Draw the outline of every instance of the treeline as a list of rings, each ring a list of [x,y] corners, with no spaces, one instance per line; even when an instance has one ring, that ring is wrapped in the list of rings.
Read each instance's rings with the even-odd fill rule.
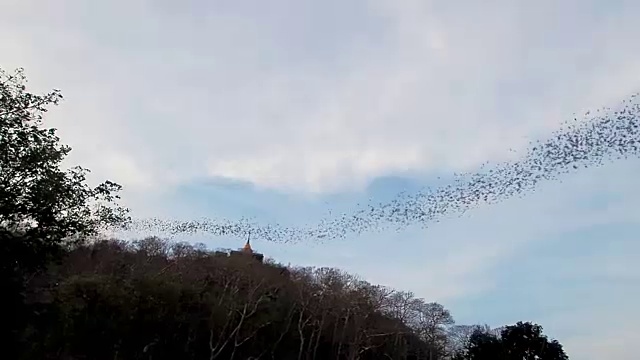
[[[50,359],[260,359],[441,359],[450,349],[446,326],[453,324],[452,316],[441,305],[417,299],[411,294],[377,286],[335,269],[287,268],[271,263],[264,264],[246,256],[230,256],[182,243],[170,243],[151,238],[131,243],[111,240],[78,247],[68,252],[63,261],[29,280],[26,303],[37,305],[25,329],[28,358]]]
[[[173,243],[154,238],[134,242],[98,241],[68,249],[60,261],[29,277],[24,290],[26,306],[31,309],[23,314],[20,357],[27,359],[187,359],[361,359],[523,359],[523,357],[495,357],[502,349],[498,339],[488,327],[456,326],[450,313],[442,305],[417,298],[411,293],[371,284],[357,277],[333,268],[289,268],[269,261],[263,263],[244,255],[233,256],[184,243]],[[562,348],[555,342],[549,342],[537,335],[543,355]],[[531,351],[528,345],[513,343],[513,350]],[[518,324],[519,332],[531,324]],[[541,359],[562,359],[562,357],[541,357]],[[518,333],[519,340],[527,337]]]
[[[300,359],[500,360],[567,360],[559,342],[547,339],[538,325],[521,322],[497,332],[481,326],[457,326],[444,306],[417,298],[410,293],[374,285],[336,269],[324,268],[289,268],[270,262],[263,263],[248,256],[231,256],[184,243],[172,243],[153,238],[132,242],[113,240],[96,240],[104,227],[123,226],[129,221],[128,210],[118,206],[120,185],[109,181],[91,188],[86,182],[86,169],[79,167],[63,169],[61,164],[72,149],[60,143],[56,130],[43,126],[43,116],[50,107],[63,99],[59,91],[39,95],[28,92],[22,69],[10,74],[0,69],[0,289],[2,296],[0,311],[0,356],[4,359],[118,360],[129,359],[153,360],[168,359]]]

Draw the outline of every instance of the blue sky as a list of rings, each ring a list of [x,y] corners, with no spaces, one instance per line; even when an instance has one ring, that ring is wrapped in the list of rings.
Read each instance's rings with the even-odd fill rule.
[[[485,161],[498,162],[518,157],[532,139],[543,138],[577,113],[617,103],[640,87],[639,2],[630,0],[494,1],[337,0],[207,1],[112,0],[107,2],[6,0],[0,4],[0,65],[6,68],[25,66],[32,90],[62,89],[67,101],[47,116],[74,150],[69,160],[93,169],[91,181],[108,178],[125,184],[124,200],[136,215],[184,218],[252,216],[261,221],[294,224],[312,223],[332,212],[353,210],[358,202],[390,199],[399,191],[445,183],[454,171],[472,171]],[[495,326],[526,319],[540,322],[550,335],[560,339],[573,359],[635,359],[632,344],[640,340],[640,315],[633,303],[640,291],[639,246],[640,215],[636,210],[640,161],[632,159],[567,175],[560,181],[540,184],[535,193],[451,217],[430,226],[375,232],[324,244],[302,243],[293,246],[255,241],[255,247],[285,264],[336,266],[360,275],[370,281],[408,290],[449,307],[460,323],[485,322]],[[216,247],[239,247],[241,239],[189,238]]]

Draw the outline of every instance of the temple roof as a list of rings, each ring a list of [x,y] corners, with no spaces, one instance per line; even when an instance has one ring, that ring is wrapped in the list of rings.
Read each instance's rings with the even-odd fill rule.
[[[243,248],[242,247],[242,251],[247,252],[253,252],[253,251],[250,244],[250,236],[249,236]]]

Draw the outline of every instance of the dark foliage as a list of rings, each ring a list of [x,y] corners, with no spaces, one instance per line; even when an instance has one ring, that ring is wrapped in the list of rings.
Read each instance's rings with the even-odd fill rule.
[[[56,259],[66,246],[79,239],[94,235],[105,226],[124,225],[127,221],[127,210],[115,205],[120,185],[107,181],[95,187],[88,186],[85,181],[88,170],[78,167],[65,170],[60,166],[71,149],[61,144],[54,128],[43,127],[43,116],[49,106],[57,105],[62,98],[60,92],[56,90],[44,95],[38,95],[27,92],[26,80],[21,69],[11,74],[0,69],[0,279],[4,287],[4,300],[10,304],[1,310],[3,317],[2,337],[10,344],[19,344],[20,320],[28,312],[23,301],[25,285],[45,264]],[[19,351],[12,347],[5,349],[9,352]]]
[[[0,68],[0,227],[48,242],[60,242],[74,236],[81,235],[85,236],[96,234],[99,229],[105,226],[122,224],[127,222],[126,210],[114,204],[118,197],[117,193],[121,188],[118,184],[107,181],[95,187],[88,186],[86,182],[87,169],[76,167],[66,170],[61,167],[62,162],[72,149],[67,146],[61,145],[55,129],[43,127],[43,115],[50,106],[58,104],[62,97],[58,90],[44,95],[36,95],[26,91],[26,79],[20,69],[11,75]]]
[[[549,340],[546,336],[542,334],[542,327],[538,325],[527,322],[519,322],[512,326],[507,326],[503,328],[499,335],[480,330],[474,331],[466,345],[464,350],[460,351],[454,358],[456,360],[568,360],[568,357],[564,351],[562,345],[556,340]]]
[[[170,244],[157,239],[147,239],[130,244],[116,241],[103,241],[69,250],[63,261],[31,280],[25,301],[36,309],[23,335],[30,348],[23,356],[30,359],[111,359],[115,358],[130,359],[245,359],[256,358],[287,359],[423,359],[430,354],[434,359],[443,358],[446,344],[431,336],[443,330],[441,307],[364,281],[334,269],[287,268],[274,264],[265,264],[246,256],[229,256],[201,250],[183,243]],[[393,313],[404,313],[405,322],[395,317]]]
[[[60,262],[49,265],[47,269],[28,279],[22,300],[25,311],[15,320],[20,322],[18,338],[25,344],[15,358],[26,359],[369,359],[450,359],[457,354],[456,359],[535,359],[525,354],[539,354],[541,359],[566,359],[560,344],[541,335],[541,328],[527,323],[504,328],[500,337],[479,331],[469,333],[469,327],[455,326],[449,312],[437,303],[428,303],[410,293],[373,285],[356,277],[332,268],[287,268],[269,261],[262,263],[249,256],[210,251],[198,246],[150,238],[135,242],[97,241],[66,250]]]

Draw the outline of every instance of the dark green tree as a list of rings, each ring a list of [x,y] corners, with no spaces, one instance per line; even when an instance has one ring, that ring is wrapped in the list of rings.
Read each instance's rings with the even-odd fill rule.
[[[115,205],[121,186],[109,180],[95,187],[90,187],[86,182],[87,169],[78,166],[65,170],[61,165],[71,148],[60,143],[60,139],[56,134],[56,129],[43,127],[43,115],[50,106],[58,104],[62,98],[60,91],[56,90],[43,95],[34,94],[27,91],[26,80],[22,68],[11,74],[0,69],[0,229],[38,237],[49,242],[57,243],[78,235],[94,235],[101,227],[121,224],[127,220],[127,210]]]
[[[470,336],[464,349],[463,349],[454,356],[454,360],[483,360],[485,359],[500,360],[506,359],[502,351],[502,343],[498,337],[485,331],[482,329],[476,329]]]
[[[542,331],[542,326],[528,322],[519,322],[514,325],[504,327],[499,336],[480,330],[475,331],[471,336],[465,348],[454,357],[455,360],[567,360],[569,359],[560,343],[556,340],[550,340]]]
[[[514,325],[505,327],[501,333],[501,342],[508,359],[538,360],[565,360],[569,358],[565,353],[561,344],[555,340],[549,340],[547,336],[543,334],[543,328],[539,325],[528,322],[519,322]]]
[[[1,309],[3,338],[11,344],[18,343],[17,335],[27,314],[23,293],[25,283],[36,271],[40,270],[61,251],[66,243],[97,234],[101,227],[125,224],[128,219],[126,210],[116,204],[121,185],[108,181],[91,188],[86,182],[87,169],[79,167],[63,169],[62,162],[72,149],[62,144],[54,129],[43,126],[43,115],[50,106],[58,104],[63,97],[57,89],[41,96],[27,91],[26,80],[22,68],[10,74],[0,68],[0,281],[3,285],[4,300],[9,304]]]

